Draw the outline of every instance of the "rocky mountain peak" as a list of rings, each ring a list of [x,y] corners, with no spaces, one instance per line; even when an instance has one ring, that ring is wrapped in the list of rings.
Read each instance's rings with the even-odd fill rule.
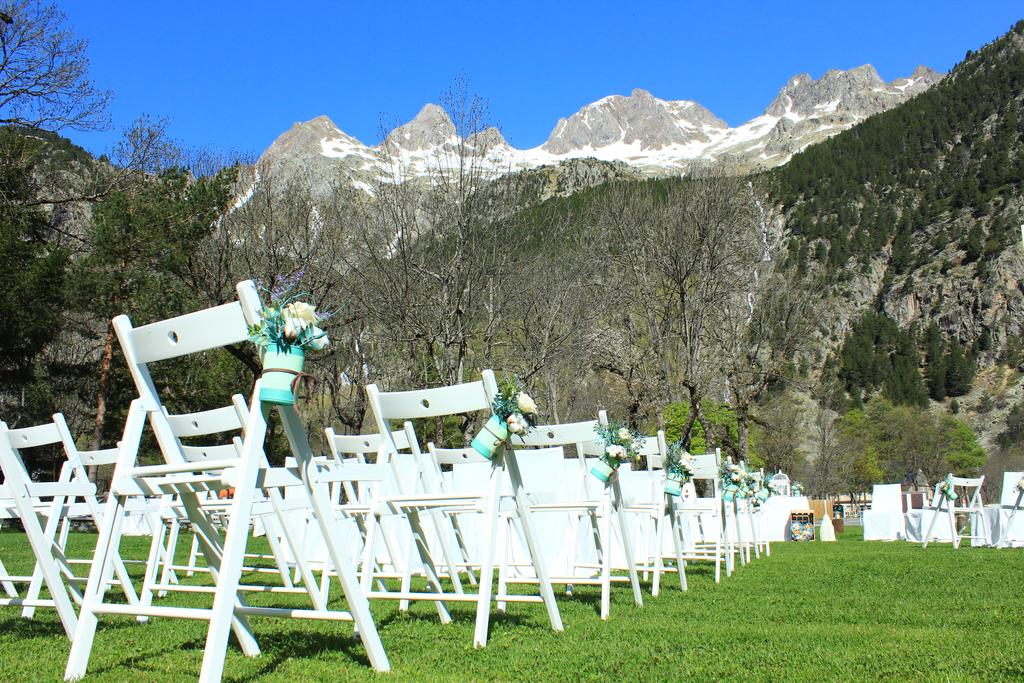
[[[927,67],[919,66],[911,77],[899,79],[887,84],[872,65],[866,64],[849,70],[830,70],[817,80],[806,74],[801,74],[792,78],[765,111],[766,115],[785,117],[796,120],[814,116],[840,116],[858,120],[892,107],[904,99],[926,89],[943,77]]]
[[[672,145],[683,145],[691,142],[708,140],[707,129],[727,128],[726,124],[694,101],[665,101],[640,88],[635,88],[629,96],[612,95],[585,106],[569,118],[561,118],[547,141],[542,147],[544,151],[557,155],[588,148],[596,149],[616,144],[637,146],[642,150],[657,150]]]
[[[488,152],[499,151],[503,152],[511,149],[510,145],[506,141],[500,131],[494,127],[489,127],[484,130],[469,136],[468,141],[473,147],[481,147]]]
[[[387,136],[385,144],[392,145],[407,151],[423,151],[439,147],[450,143],[457,134],[455,126],[447,112],[441,107],[433,103],[429,103],[424,106],[413,120],[395,129]]]

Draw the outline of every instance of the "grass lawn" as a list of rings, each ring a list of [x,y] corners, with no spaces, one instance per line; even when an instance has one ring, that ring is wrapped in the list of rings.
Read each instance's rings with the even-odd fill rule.
[[[581,587],[574,598],[559,597],[565,633],[551,633],[541,604],[510,605],[508,615],[493,615],[488,648],[472,649],[473,607],[452,603],[454,623],[442,627],[431,604],[414,605],[410,613],[399,615],[396,603],[374,603],[373,609],[394,673],[374,675],[348,624],[252,618],[264,655],[247,659],[233,644],[228,654],[224,680],[294,681],[299,680],[685,680],[1024,680],[1024,551],[930,546],[927,550],[907,543],[864,543],[855,527],[833,544],[774,544],[772,558],[762,558],[715,586],[709,566],[690,565],[690,590],[684,594],[670,575],[658,599],[645,594],[645,607],[634,607],[627,584],[614,588],[611,620],[599,620],[599,590]],[[129,618],[108,616],[101,619],[86,681],[177,681],[197,678],[205,635],[205,622],[160,619],[139,625]],[[69,646],[52,611],[39,609],[35,620],[24,620],[16,607],[0,609],[0,680],[61,680]],[[0,556],[12,573],[30,572],[32,559],[22,533],[0,532]],[[178,594],[157,604],[208,605],[208,596]],[[147,539],[125,539],[124,555],[144,558]],[[290,596],[251,596],[253,604],[300,604]],[[74,534],[72,549],[91,548],[95,535]]]

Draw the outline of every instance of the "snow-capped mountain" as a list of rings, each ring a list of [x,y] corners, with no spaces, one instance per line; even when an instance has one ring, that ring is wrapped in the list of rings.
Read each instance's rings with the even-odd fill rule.
[[[885,83],[870,64],[845,71],[831,70],[817,80],[804,73],[791,78],[761,115],[733,129],[697,102],[686,100],[664,101],[639,88],[628,96],[612,95],[585,106],[570,116],[559,120],[545,143],[536,148],[521,150],[510,146],[497,129],[487,129],[464,142],[480,152],[485,167],[492,175],[586,158],[623,163],[646,175],[665,175],[683,172],[696,161],[727,161],[741,170],[782,165],[796,152],[852,126],[867,117],[893,107],[934,85],[943,75],[921,65],[910,76]],[[343,132],[325,115],[294,126],[279,137],[264,153],[260,160],[272,168],[335,180],[343,179],[369,190],[368,181],[381,177],[415,178],[429,173],[462,143],[448,113],[435,104],[426,104],[413,120],[393,130],[380,145],[368,146]]]

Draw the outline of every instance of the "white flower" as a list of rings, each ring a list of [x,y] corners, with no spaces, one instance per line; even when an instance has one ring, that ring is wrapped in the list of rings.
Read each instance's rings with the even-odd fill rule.
[[[318,327],[314,326],[311,328],[310,339],[308,345],[311,349],[319,351],[325,349],[330,343],[328,335]]]
[[[305,302],[291,302],[283,308],[283,313],[287,319],[292,319],[299,320],[306,324],[314,324],[319,320],[315,310],[315,307]]]
[[[618,430],[617,434],[617,438],[622,441],[627,441],[631,440],[632,436],[630,432],[627,428],[623,427]]]
[[[733,472],[731,475],[731,481],[735,482],[739,482],[741,478],[741,475],[737,472]]]
[[[296,340],[306,327],[306,323],[296,319],[288,318],[285,323],[282,334],[286,340],[292,341]]]
[[[626,456],[626,450],[621,446],[617,445],[609,445],[606,449],[606,453],[608,457],[618,460],[624,460]]]
[[[526,415],[537,413],[537,406],[534,400],[529,395],[524,392],[520,392],[517,396],[517,406],[522,413]]]
[[[505,419],[509,431],[514,434],[520,434],[525,433],[527,424],[523,416],[518,414],[514,414]]]

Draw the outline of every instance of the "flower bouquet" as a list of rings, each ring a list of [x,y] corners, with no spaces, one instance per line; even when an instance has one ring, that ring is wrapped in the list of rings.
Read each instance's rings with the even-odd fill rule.
[[[726,460],[722,464],[720,473],[723,485],[723,500],[730,502],[745,497],[747,489],[747,474],[744,468],[740,465]]]
[[[263,371],[259,399],[264,402],[280,405],[294,405],[299,382],[313,379],[304,372],[305,349],[322,350],[329,345],[328,335],[318,326],[330,316],[317,313],[313,305],[298,299],[303,295],[294,291],[302,275],[301,271],[292,277],[275,276],[273,287],[269,291],[269,303],[260,312],[258,321],[249,327],[249,340],[259,348]]]
[[[762,479],[760,480],[755,480],[754,489],[754,499],[756,505],[762,505],[770,498],[773,492],[770,486]]]
[[[598,457],[598,461],[591,468],[590,473],[603,482],[608,482],[611,477],[622,463],[638,461],[640,457],[639,452],[642,439],[636,431],[632,430],[623,423],[611,422],[607,425],[596,425],[595,430],[604,447],[602,454]]]
[[[939,484],[939,492],[950,502],[956,501],[958,496],[955,491],[954,485],[952,479],[952,474],[948,474],[946,478]]]
[[[664,487],[664,493],[674,496],[681,496],[682,486],[693,478],[692,456],[684,449],[681,441],[677,441],[669,447],[664,466],[666,477]]]
[[[471,447],[478,453],[489,460],[493,458],[495,451],[513,435],[523,436],[536,426],[537,416],[537,406],[533,399],[526,393],[522,391],[519,383],[515,380],[507,379],[499,386],[499,390],[492,403],[492,415],[471,442]]]
[[[791,486],[791,496],[799,496],[803,495],[803,487],[801,483],[794,481]]]

